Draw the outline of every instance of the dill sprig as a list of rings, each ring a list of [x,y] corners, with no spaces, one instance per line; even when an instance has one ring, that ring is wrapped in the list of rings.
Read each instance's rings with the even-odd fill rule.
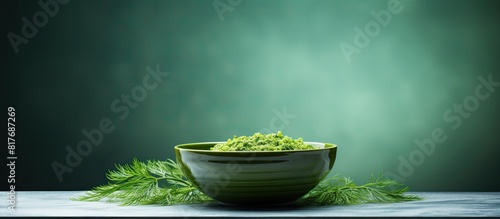
[[[94,201],[105,200],[109,202],[119,202],[123,205],[140,205],[157,204],[162,205],[185,204],[190,204],[199,203],[211,200],[212,199],[202,193],[189,181],[185,177],[177,163],[171,160],[163,161],[149,160],[145,163],[141,162],[134,158],[132,164],[116,165],[116,170],[110,170],[106,176],[110,182],[106,185],[98,186],[87,192],[82,196],[74,198],[72,200],[89,201]]]
[[[349,205],[367,203],[390,203],[408,201],[421,200],[421,198],[415,195],[407,195],[408,187],[397,181],[384,177],[382,172],[375,176],[372,175],[364,185],[356,185],[353,180],[347,177],[341,177],[337,175],[331,177],[325,180],[302,198],[302,200],[308,203],[313,203],[321,205]]]
[[[119,165],[115,165],[117,170],[110,170],[107,174],[109,184],[96,187],[82,195],[71,200],[90,201],[94,201],[105,200],[109,202],[118,202],[124,205],[143,205],[156,204],[160,205],[193,204],[211,201],[212,199],[201,192],[186,178],[178,164],[171,160],[163,161],[149,160],[143,163],[134,158],[131,164]],[[384,177],[381,172],[376,176],[371,176],[367,183],[359,186],[354,183],[353,180],[347,177],[334,176],[326,179],[311,191],[299,200],[309,204],[328,205],[346,205],[368,203],[387,203],[420,200],[420,197],[413,195],[406,195],[408,188],[401,183],[397,181]]]

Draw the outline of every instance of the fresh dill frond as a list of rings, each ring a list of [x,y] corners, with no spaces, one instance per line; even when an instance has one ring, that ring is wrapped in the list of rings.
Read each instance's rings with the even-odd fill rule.
[[[163,161],[149,160],[143,163],[134,158],[131,164],[119,165],[115,165],[117,170],[110,170],[107,174],[109,184],[96,187],[79,197],[72,198],[72,200],[87,201],[96,201],[105,200],[109,202],[118,202],[124,205],[145,205],[156,204],[160,205],[193,204],[201,203],[213,200],[201,192],[186,178],[178,164],[171,160]],[[381,172],[376,176],[372,175],[365,185],[356,185],[353,180],[347,177],[334,176],[326,179],[299,200],[308,204],[329,205],[349,205],[367,203],[390,203],[407,201],[422,200],[418,196],[404,194],[409,189],[401,183],[397,181],[384,177]]]
[[[132,164],[116,165],[116,170],[110,170],[107,175],[109,182],[107,185],[98,186],[87,192],[84,195],[71,199],[83,201],[94,201],[105,200],[109,202],[118,202],[124,205],[143,205],[154,204],[165,205],[202,203],[212,199],[199,191],[183,174],[178,164],[171,160],[163,161],[149,160],[145,163],[133,158]]]
[[[376,177],[372,175],[365,185],[356,185],[353,180],[347,177],[341,177],[336,175],[325,180],[302,198],[306,203],[313,203],[321,205],[349,205],[367,203],[389,203],[419,200],[423,199],[415,195],[407,195],[408,187],[397,181],[384,177],[383,173],[379,173]]]

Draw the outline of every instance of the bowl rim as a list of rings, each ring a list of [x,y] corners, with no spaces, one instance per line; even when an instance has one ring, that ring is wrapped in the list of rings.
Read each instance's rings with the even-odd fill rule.
[[[212,142],[203,142],[189,143],[179,144],[174,147],[175,150],[180,150],[197,152],[214,153],[239,153],[237,154],[246,153],[251,154],[255,153],[262,154],[269,153],[298,152],[317,151],[330,150],[335,148],[336,150],[337,146],[337,145],[332,143],[320,142],[305,142],[303,143],[316,144],[323,144],[324,146],[323,148],[311,149],[291,150],[269,151],[218,151],[206,150],[196,149],[182,148],[185,146],[198,145],[213,144],[224,143],[227,141],[216,141]]]

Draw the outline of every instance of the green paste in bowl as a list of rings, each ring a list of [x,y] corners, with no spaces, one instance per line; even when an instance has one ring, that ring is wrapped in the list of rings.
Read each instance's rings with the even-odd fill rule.
[[[304,150],[317,149],[319,147],[304,143],[303,138],[293,139],[285,135],[283,135],[281,131],[276,132],[278,133],[266,134],[256,133],[251,136],[239,136],[241,137],[234,136],[233,139],[229,139],[224,143],[219,143],[209,149],[215,151],[272,151],[295,150]]]

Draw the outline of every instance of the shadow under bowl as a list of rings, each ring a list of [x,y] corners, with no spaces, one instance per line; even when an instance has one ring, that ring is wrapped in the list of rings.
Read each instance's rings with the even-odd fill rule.
[[[328,143],[305,142],[320,147],[319,149],[303,150],[273,151],[209,151],[212,146],[221,142],[206,142],[202,143],[183,144],[175,146],[176,158],[187,178],[201,191],[208,196],[222,203],[231,204],[261,205],[268,204],[279,204],[293,202],[309,192],[331,171],[335,161],[337,149],[336,145]]]

